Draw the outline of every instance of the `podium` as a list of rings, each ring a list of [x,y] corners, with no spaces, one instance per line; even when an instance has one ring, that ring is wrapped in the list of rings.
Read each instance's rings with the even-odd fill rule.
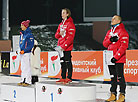
[[[1,98],[2,102],[36,102],[35,93],[35,86],[31,86],[27,87],[18,86],[17,83],[3,83],[5,84],[1,84]]]
[[[5,83],[1,84],[0,89],[1,87],[1,98],[2,102],[96,102],[96,85],[80,83],[78,82],[74,82],[68,85],[58,84],[56,84],[56,81],[42,81],[44,82],[39,82],[34,85],[28,86],[29,87],[18,86],[17,83]]]
[[[44,81],[46,82],[42,82],[36,83],[36,102],[96,102],[96,86],[94,85],[79,83],[72,83],[68,85],[58,84],[57,85],[55,81]]]

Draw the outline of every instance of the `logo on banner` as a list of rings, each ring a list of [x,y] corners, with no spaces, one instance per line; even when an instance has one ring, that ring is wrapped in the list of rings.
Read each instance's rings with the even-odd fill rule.
[[[41,67],[41,73],[43,76],[47,76],[48,72],[48,52],[42,52],[40,53]]]
[[[5,60],[3,60],[3,68],[9,68],[9,62],[8,62]]]
[[[62,94],[63,91],[62,88],[59,88],[58,90],[58,94]]]
[[[18,57],[16,56],[12,56],[12,59],[14,67],[15,69],[15,59]]]
[[[58,52],[49,52],[48,55],[48,76],[51,77],[55,76],[59,74],[61,68],[60,61],[60,57],[58,56]]]
[[[52,65],[52,66],[55,72],[55,60],[57,60],[58,56],[57,54],[57,56],[53,56],[51,57]]]
[[[46,87],[44,86],[42,86],[42,92],[45,92],[46,91]]]
[[[41,62],[41,71],[42,73],[47,71],[47,67],[48,66],[44,65],[44,59],[42,57]]]

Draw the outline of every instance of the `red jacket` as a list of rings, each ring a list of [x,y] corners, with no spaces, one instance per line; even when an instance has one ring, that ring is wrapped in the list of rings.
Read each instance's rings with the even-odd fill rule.
[[[75,34],[76,29],[75,28],[75,24],[74,26],[73,20],[70,16],[66,21],[62,21],[59,25],[57,31],[55,35],[55,38],[59,39],[58,40],[58,46],[59,46],[65,50],[66,51],[71,51],[73,48],[73,42]],[[62,36],[59,34],[61,29],[64,29],[65,31],[64,36]]]
[[[126,51],[128,47],[129,40],[129,36],[126,30],[125,29],[124,25],[123,24],[122,22],[121,24],[117,25],[115,29],[115,26],[113,31],[113,27],[111,32],[111,29],[108,31],[103,42],[103,46],[107,48],[109,48],[107,49],[113,51],[113,55],[115,59],[117,59],[116,63],[125,63],[126,61]],[[119,39],[117,42],[111,42],[110,39],[112,34],[115,35],[117,35]]]

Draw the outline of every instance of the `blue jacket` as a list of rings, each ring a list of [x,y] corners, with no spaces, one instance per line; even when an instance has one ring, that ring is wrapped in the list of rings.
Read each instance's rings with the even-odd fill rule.
[[[32,33],[31,32],[30,28],[28,27],[25,31],[21,31],[22,34],[20,36],[20,40],[19,44],[21,52],[23,49],[24,51],[24,53],[30,53],[34,45],[34,37]]]

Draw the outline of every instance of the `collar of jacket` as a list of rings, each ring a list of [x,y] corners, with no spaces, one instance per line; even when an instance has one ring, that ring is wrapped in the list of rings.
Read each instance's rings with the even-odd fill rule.
[[[115,27],[120,25],[120,22],[119,24],[111,25],[111,27]]]
[[[73,20],[70,16],[65,22],[73,22]],[[64,22],[63,20],[62,22]]]
[[[21,31],[23,35],[25,35],[32,32],[31,31],[31,30],[28,26],[27,29],[25,31]]]

